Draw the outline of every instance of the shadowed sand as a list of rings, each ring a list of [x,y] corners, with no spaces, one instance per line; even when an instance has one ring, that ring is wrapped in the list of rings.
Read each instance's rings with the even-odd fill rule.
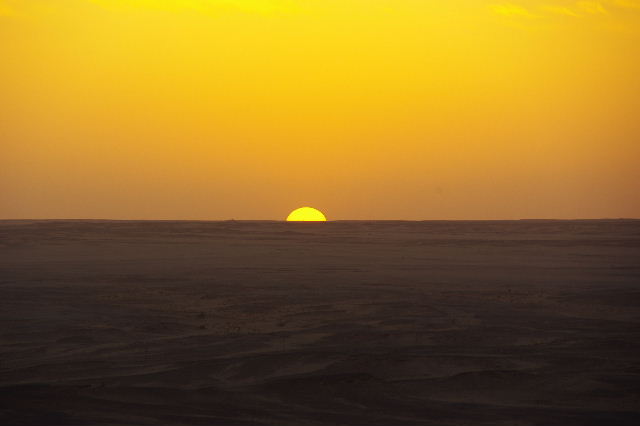
[[[0,221],[0,424],[13,425],[163,424],[180,425],[640,425],[640,221],[394,222],[340,222],[318,223],[226,222]]]

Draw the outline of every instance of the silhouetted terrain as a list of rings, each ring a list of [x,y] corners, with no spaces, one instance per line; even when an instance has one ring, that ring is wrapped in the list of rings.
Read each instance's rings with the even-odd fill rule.
[[[414,425],[640,425],[640,221],[378,222],[281,223],[265,222],[0,221],[0,424],[7,425]]]

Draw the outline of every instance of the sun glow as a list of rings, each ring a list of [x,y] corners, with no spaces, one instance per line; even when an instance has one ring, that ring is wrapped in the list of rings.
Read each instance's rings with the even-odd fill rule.
[[[479,219],[640,217],[640,120],[640,0],[0,0],[0,218],[91,218],[284,220],[283,207],[315,202],[342,219]]]
[[[298,222],[302,221],[323,222],[327,220],[324,214],[318,210],[310,207],[303,207],[295,210],[289,214],[286,221],[291,221]]]
[[[224,1],[208,0],[101,0],[89,0],[92,2],[105,7],[113,9],[140,9],[161,10],[173,12],[193,11],[198,13],[211,14],[215,15],[221,12],[234,10],[251,13],[265,14],[283,12],[293,8],[294,5],[288,0],[226,0]]]

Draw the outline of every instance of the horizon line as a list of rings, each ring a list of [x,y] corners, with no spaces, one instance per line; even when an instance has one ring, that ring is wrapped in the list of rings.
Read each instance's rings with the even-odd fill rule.
[[[631,221],[640,220],[640,217],[603,217],[601,218],[528,218],[506,219],[334,219],[316,223],[337,222],[489,222],[493,221],[497,222],[512,221]],[[0,222],[56,221],[77,222],[269,222],[302,223],[300,222],[287,222],[286,219],[236,219],[232,218],[228,219],[120,219],[98,218],[0,218]]]

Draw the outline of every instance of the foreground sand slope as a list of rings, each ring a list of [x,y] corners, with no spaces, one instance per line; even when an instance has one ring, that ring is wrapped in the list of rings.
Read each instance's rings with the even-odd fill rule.
[[[0,424],[13,425],[161,424],[176,425],[640,425],[640,221],[396,222],[277,223],[273,222],[120,222],[98,221],[0,221]]]

